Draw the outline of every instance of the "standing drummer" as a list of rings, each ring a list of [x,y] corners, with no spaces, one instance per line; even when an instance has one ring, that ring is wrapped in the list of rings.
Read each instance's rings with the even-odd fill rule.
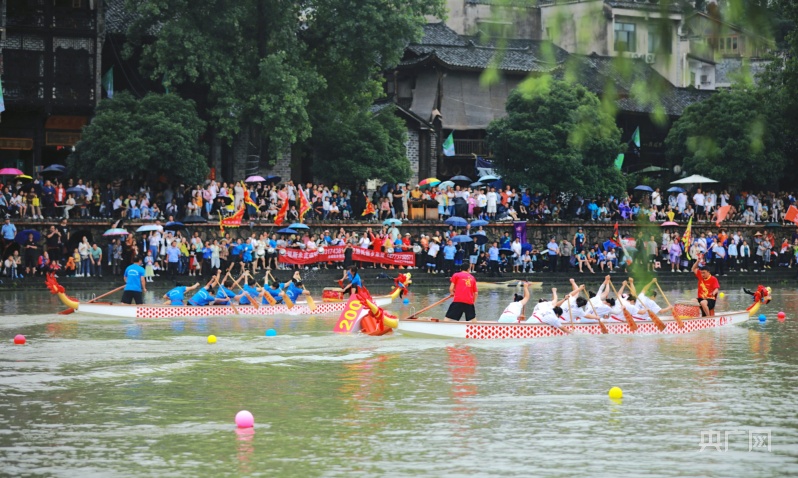
[[[471,265],[466,263],[461,266],[461,271],[451,275],[449,291],[454,296],[453,300],[448,309],[445,316],[445,320],[452,320],[459,321],[462,315],[465,314],[467,322],[475,319],[476,315],[474,305],[477,298],[478,292],[476,280],[468,271]]]

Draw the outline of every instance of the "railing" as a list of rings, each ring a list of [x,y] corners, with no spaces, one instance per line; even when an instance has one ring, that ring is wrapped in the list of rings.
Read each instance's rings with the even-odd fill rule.
[[[489,156],[490,153],[485,140],[471,139],[455,139],[454,142],[455,152],[457,156],[469,156],[473,154],[481,156]]]
[[[17,103],[41,103],[44,99],[44,84],[43,80],[36,81],[24,80],[18,80],[11,78],[3,80],[3,88],[4,100]]]
[[[53,14],[53,27],[63,29],[94,30],[95,26],[95,11],[91,10],[84,10],[72,8],[55,8]]]

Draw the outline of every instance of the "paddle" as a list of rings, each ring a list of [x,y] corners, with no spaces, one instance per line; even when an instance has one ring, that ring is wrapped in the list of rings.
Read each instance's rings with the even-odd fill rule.
[[[601,321],[601,317],[597,313],[593,304],[590,300],[589,294],[583,289],[582,291],[584,292],[589,305],[593,311],[594,314],[597,318],[602,334],[608,334],[608,330],[605,324]]]
[[[310,294],[308,293],[306,296],[306,298],[310,311],[315,311],[316,309],[316,305],[314,300]],[[303,290],[307,291],[303,284]]]
[[[619,302],[621,306],[623,314],[629,326],[631,331],[637,331],[638,327],[634,319],[629,311],[624,307],[621,296],[618,293],[613,283],[611,282],[609,283]]]
[[[672,306],[669,301],[669,300],[662,290],[658,283],[658,282],[655,278],[654,281],[660,293],[665,300],[668,305],[671,309],[672,316],[676,321],[679,328],[684,328],[684,325],[681,319],[678,315],[676,311]]]
[[[666,324],[657,316],[655,312],[647,308],[646,309],[647,313],[652,320],[660,331],[666,330]],[[629,278],[630,289],[637,298],[637,293],[634,285],[633,278]],[[654,279],[651,280],[654,282]]]
[[[106,293],[92,299],[88,301],[88,303],[92,303],[97,301],[120,290],[124,289],[125,285],[123,285],[119,287]],[[74,309],[66,309],[58,313],[60,315],[68,315],[74,312]]]
[[[426,307],[406,318],[405,320],[410,320],[414,319],[420,314],[426,311],[439,305],[445,301],[453,297],[454,295],[455,294],[451,294],[438,301],[431,305]]]

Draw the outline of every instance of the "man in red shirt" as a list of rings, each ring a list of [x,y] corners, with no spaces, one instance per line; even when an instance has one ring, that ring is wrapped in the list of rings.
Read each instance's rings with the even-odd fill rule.
[[[452,320],[459,321],[464,313],[467,321],[474,320],[476,315],[474,305],[478,292],[475,278],[467,271],[470,267],[470,263],[463,263],[461,271],[451,275],[449,292],[454,295],[453,301],[449,307],[445,316],[445,320]]]
[[[698,280],[698,301],[701,307],[702,316],[713,316],[716,299],[719,289],[719,283],[716,277],[712,276],[708,269],[707,270],[705,265],[698,266],[703,260],[698,260],[692,265],[692,270]]]

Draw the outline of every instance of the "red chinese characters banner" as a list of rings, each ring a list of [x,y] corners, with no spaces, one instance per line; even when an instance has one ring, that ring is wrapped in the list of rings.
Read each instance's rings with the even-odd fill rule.
[[[316,251],[311,251],[289,248],[285,249],[285,253],[280,253],[279,260],[282,263],[294,265],[308,265],[320,262],[343,262],[345,246],[328,246],[323,249],[323,254]],[[387,253],[357,247],[353,249],[352,260],[360,262],[375,263],[399,266],[415,266],[415,254],[411,252]]]

